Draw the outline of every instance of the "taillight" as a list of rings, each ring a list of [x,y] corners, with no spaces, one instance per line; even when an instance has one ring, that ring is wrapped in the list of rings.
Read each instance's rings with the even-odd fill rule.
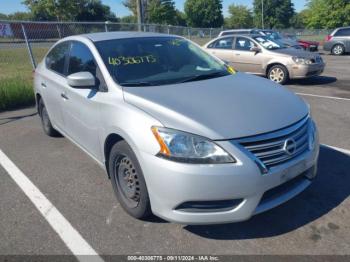
[[[327,35],[325,39],[327,41],[331,41],[332,37],[331,35]]]

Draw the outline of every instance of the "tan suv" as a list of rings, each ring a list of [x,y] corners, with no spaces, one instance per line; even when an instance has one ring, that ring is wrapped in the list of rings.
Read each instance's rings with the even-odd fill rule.
[[[273,40],[265,36],[257,35],[233,35],[216,38],[203,47],[210,53],[225,61],[239,71],[265,76],[271,80],[281,84],[285,83],[290,79],[297,79],[320,75],[324,71],[325,64],[319,54],[315,54],[301,49],[287,48],[281,43],[276,40]]]

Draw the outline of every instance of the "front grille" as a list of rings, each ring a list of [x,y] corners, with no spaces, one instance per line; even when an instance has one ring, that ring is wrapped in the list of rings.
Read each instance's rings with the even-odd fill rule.
[[[242,139],[238,140],[237,142],[252,154],[258,160],[267,168],[275,166],[291,160],[295,158],[303,153],[308,150],[308,118],[304,118],[304,119],[300,121],[292,126],[275,132]]]

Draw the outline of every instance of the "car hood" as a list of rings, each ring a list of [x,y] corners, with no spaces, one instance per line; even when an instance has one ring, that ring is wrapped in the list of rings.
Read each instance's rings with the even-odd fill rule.
[[[280,49],[270,50],[272,51],[282,55],[293,56],[309,58],[315,58],[316,55],[310,52],[306,51],[302,49],[290,48],[284,48]]]
[[[308,108],[304,101],[285,88],[267,79],[242,73],[237,73],[233,75],[200,81],[196,81],[179,84],[145,87],[123,87],[125,101],[141,109],[154,117],[166,127],[180,130],[204,136],[214,140],[221,140],[255,135],[273,131],[286,127],[300,120],[308,114]]]

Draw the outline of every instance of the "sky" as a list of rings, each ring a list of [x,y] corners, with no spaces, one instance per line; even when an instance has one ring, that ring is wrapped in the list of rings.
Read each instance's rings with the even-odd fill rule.
[[[26,6],[22,4],[22,0],[0,0],[0,13],[3,13],[7,14],[12,13],[18,11],[26,11]],[[111,11],[115,13],[118,17],[125,16],[130,14],[129,10],[123,6],[122,1],[124,0],[102,0],[103,3],[111,7]],[[223,0],[223,13],[226,17],[228,13],[228,6],[232,4],[232,3],[237,4],[247,5],[248,7],[252,7],[253,0]],[[294,4],[296,11],[302,10],[305,6],[307,0],[291,0]],[[183,11],[183,8],[185,0],[175,0],[176,8]]]

